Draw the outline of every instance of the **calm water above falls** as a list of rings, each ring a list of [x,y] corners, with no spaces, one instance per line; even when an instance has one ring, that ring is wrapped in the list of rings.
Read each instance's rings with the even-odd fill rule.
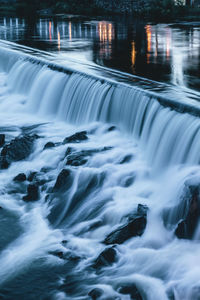
[[[168,83],[177,86],[181,89],[191,89],[200,91],[200,23],[160,24],[155,25],[142,23],[127,18],[106,20],[103,18],[94,19],[75,17],[72,16],[67,18],[43,19],[27,20],[15,18],[0,18],[0,39],[12,41],[57,54],[57,59],[63,63],[70,58],[87,63],[93,63],[157,81]]]

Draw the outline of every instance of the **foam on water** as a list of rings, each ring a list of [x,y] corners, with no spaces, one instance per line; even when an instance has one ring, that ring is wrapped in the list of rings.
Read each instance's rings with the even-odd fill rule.
[[[105,291],[101,299],[130,299],[129,295],[120,295],[120,287],[124,284],[135,284],[143,298],[148,300],[183,299],[198,299],[200,269],[198,256],[200,250],[198,225],[193,240],[178,240],[173,233],[178,223],[187,213],[187,200],[183,195],[188,182],[198,187],[200,175],[199,162],[200,157],[199,146],[200,124],[199,118],[188,112],[183,113],[160,104],[159,99],[141,90],[91,77],[75,72],[60,72],[26,59],[19,55],[13,59],[11,53],[6,54],[2,51],[0,62],[0,105],[1,131],[6,133],[7,141],[24,132],[37,134],[41,137],[36,140],[33,152],[27,160],[13,163],[7,170],[0,171],[0,206],[14,216],[22,230],[16,238],[11,241],[0,254],[0,292],[4,295],[8,291],[8,299],[21,299],[27,292],[26,287],[16,294],[15,287],[20,288],[22,278],[29,289],[28,277],[44,279],[36,276],[36,269],[52,281],[55,274],[55,283],[51,290],[47,283],[45,295],[49,299],[89,299],[88,292],[97,286]],[[129,239],[125,243],[116,246],[117,260],[114,264],[96,272],[90,266],[105,247],[102,242],[110,232],[127,222],[129,216],[136,211],[138,204],[147,205],[149,209],[147,215],[147,226],[143,235]],[[28,175],[31,171],[38,172],[41,179],[46,181],[41,187],[40,200],[33,203],[27,203],[22,200],[26,188],[13,182],[13,177],[22,172]],[[51,190],[55,183],[58,175],[63,168],[70,169],[71,182],[64,193],[55,195],[49,202],[47,194],[51,196]],[[66,151],[70,145],[75,153],[86,150],[95,150],[83,166],[66,166]],[[81,130],[87,130],[88,140],[78,143],[62,144],[63,139]],[[74,255],[78,260],[72,265],[51,253],[59,250],[66,254]],[[57,143],[56,147],[43,150],[45,144],[50,141]],[[37,287],[35,292],[26,299],[38,298]],[[116,125],[117,129],[109,129],[109,123]],[[51,273],[52,277],[43,272],[45,268]],[[40,171],[45,167],[48,171]]]

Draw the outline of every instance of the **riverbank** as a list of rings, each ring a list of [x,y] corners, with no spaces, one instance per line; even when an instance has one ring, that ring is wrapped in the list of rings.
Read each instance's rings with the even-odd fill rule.
[[[12,2],[12,4],[7,2],[0,2],[1,7],[0,16],[18,16],[31,18],[29,16],[53,16],[62,14],[66,14],[94,16],[105,15],[103,16],[116,15],[128,15],[148,21],[168,22],[180,20],[200,20],[200,7],[191,7],[180,5],[175,5],[169,0],[162,1],[158,0],[152,0],[152,3],[145,4],[145,1],[141,1],[140,4],[134,4],[130,1],[119,1],[97,0],[88,2],[84,0],[80,1],[76,0],[67,2],[62,1],[58,1],[54,3],[48,1],[41,3],[34,1],[34,3],[29,3],[21,1]]]

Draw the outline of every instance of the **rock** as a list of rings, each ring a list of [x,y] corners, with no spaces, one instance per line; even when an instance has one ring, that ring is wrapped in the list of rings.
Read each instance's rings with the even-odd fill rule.
[[[110,150],[112,148],[110,147],[105,147],[101,149],[94,149],[84,150],[76,152],[73,153],[73,149],[69,147],[66,152],[67,160],[66,165],[76,166],[80,166],[85,164],[88,160],[89,157],[97,153],[98,153]]]
[[[23,197],[23,200],[26,201],[35,201],[39,199],[39,187],[35,184],[29,184],[27,188],[27,195]]]
[[[1,157],[0,155],[0,169],[7,169],[9,166],[9,164],[5,157]]]
[[[26,175],[23,173],[19,173],[18,175],[14,177],[13,181],[18,182],[22,182],[26,181]]]
[[[104,291],[102,289],[98,288],[95,288],[91,290],[88,294],[88,296],[90,296],[92,300],[95,300],[99,298],[103,295]]]
[[[5,141],[5,134],[0,134],[0,147],[2,147],[4,145]]]
[[[49,143],[46,143],[43,149],[43,150],[51,148],[54,148],[55,147],[55,143],[51,142],[47,142]]]
[[[138,236],[140,236],[143,234],[146,227],[146,218],[144,217],[138,217],[136,218],[128,223],[128,224],[122,226],[117,229],[109,234],[106,238],[104,242],[104,243],[108,245],[111,244],[121,244],[130,238]]]
[[[142,204],[138,204],[137,210],[137,214],[141,216],[146,216],[148,211],[148,207],[147,206]]]
[[[116,126],[113,126],[109,127],[107,131],[110,132],[116,130]]]
[[[196,227],[197,227],[200,215],[199,199],[199,191],[198,187],[189,187],[190,189],[190,195],[191,199],[189,201],[189,209],[187,215],[185,219],[180,220],[175,230],[175,234],[178,238],[183,239],[190,239],[193,237]]]
[[[42,167],[40,171],[42,173],[47,173],[51,171],[52,169],[52,167]]]
[[[120,164],[122,164],[130,162],[132,158],[132,155],[126,155],[120,162]]]
[[[31,153],[33,149],[33,144],[36,137],[37,136],[21,136],[23,137],[18,137],[12,140],[11,141],[11,142],[3,147],[1,153],[1,158],[0,167],[3,168],[7,168],[4,166],[8,165],[8,166],[13,162],[22,160],[27,158]]]
[[[108,247],[110,248],[106,248],[104,251],[103,250],[95,261],[93,265],[94,268],[98,268],[108,266],[115,262],[116,261],[117,253],[115,249],[113,248],[115,247]]]
[[[27,178],[28,181],[31,182],[34,180],[35,180],[37,173],[38,172],[33,172],[35,171],[31,172],[30,172]]]
[[[61,259],[64,259],[65,258],[65,254],[61,251],[50,251],[49,254],[50,254],[57,257]]]
[[[58,176],[55,184],[52,191],[55,192],[60,192],[69,187],[70,184],[71,186],[71,180],[70,175],[71,173],[69,169],[63,169],[59,174]]]
[[[82,141],[84,141],[88,139],[87,134],[87,132],[85,131],[80,131],[82,132],[78,132],[73,135],[70,136],[65,138],[63,141],[63,144],[72,143],[78,143]]]
[[[134,300],[141,300],[143,299],[138,290],[135,284],[127,284],[123,285],[119,290],[119,293],[123,294],[127,294],[131,296],[129,297]]]
[[[148,208],[144,205],[139,204],[137,210],[138,211],[134,214],[129,216],[128,223],[124,225],[121,226],[109,234],[104,241],[104,243],[108,245],[113,244],[121,244],[130,238],[138,236],[141,236],[144,232],[146,227],[147,219],[147,212]]]
[[[77,166],[79,166],[84,165],[87,161],[87,160],[84,154],[81,154],[81,152],[77,153],[71,154],[67,157],[67,160],[66,165]]]

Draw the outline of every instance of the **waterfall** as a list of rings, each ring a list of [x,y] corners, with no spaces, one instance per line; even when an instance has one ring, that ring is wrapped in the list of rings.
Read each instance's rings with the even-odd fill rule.
[[[200,217],[199,184],[200,172],[199,168],[200,156],[199,146],[200,136],[200,111],[198,103],[187,103],[179,99],[168,98],[158,93],[142,89],[131,84],[75,70],[21,52],[0,47],[0,115],[1,119],[0,136],[0,235],[0,295],[6,299],[56,299],[71,300],[107,299],[184,300],[199,299],[199,257]],[[20,155],[28,146],[28,154],[19,159],[16,155]]]
[[[128,85],[92,76],[69,69],[64,69],[56,65],[25,55],[20,55],[16,52],[8,53],[1,49],[1,68],[8,73],[8,78],[7,83],[9,87],[14,93],[26,95],[26,109],[32,113],[37,113],[44,116],[50,116],[58,120],[62,120],[75,125],[87,124],[93,121],[97,121],[114,124],[137,139],[145,151],[148,161],[152,164],[161,168],[168,165],[185,163],[190,164],[198,164],[200,160],[200,154],[198,146],[200,133],[200,122],[196,115],[199,115],[199,109],[187,104],[176,102],[171,99],[165,99],[153,93],[142,90],[136,87],[132,87]]]

